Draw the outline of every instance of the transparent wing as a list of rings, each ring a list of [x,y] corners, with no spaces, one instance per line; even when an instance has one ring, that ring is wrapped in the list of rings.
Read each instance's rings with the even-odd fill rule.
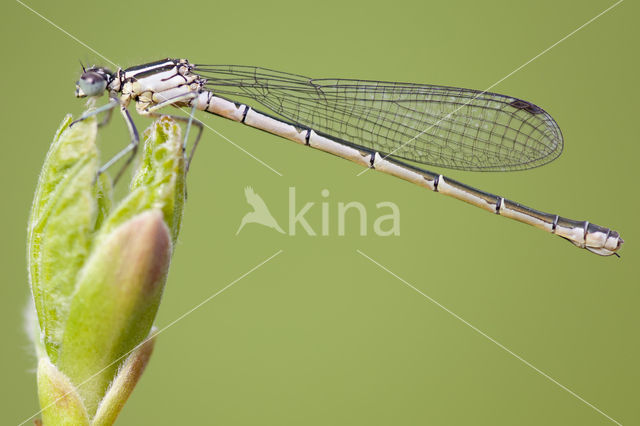
[[[352,145],[378,151],[382,154],[418,163],[463,170],[498,171],[527,169],[542,165],[558,157],[563,149],[563,139],[559,127],[550,115],[534,104],[512,97],[480,91],[443,86],[344,79],[317,79],[256,67],[232,65],[196,65],[196,72],[207,80],[206,87],[218,96],[253,100],[285,120]]]

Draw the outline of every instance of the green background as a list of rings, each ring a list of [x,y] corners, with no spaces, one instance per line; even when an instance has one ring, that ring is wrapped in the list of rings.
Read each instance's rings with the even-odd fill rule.
[[[373,171],[356,178],[361,169],[351,163],[212,116],[199,115],[207,124],[282,173],[280,177],[206,128],[189,177],[189,196],[183,228],[156,325],[163,327],[279,250],[284,252],[161,334],[149,367],[121,415],[119,424],[315,425],[516,424],[613,424],[610,420],[357,253],[357,248],[622,424],[639,424],[638,307],[638,163],[638,5],[627,0],[492,89],[531,101],[551,112],[565,135],[565,151],[559,159],[544,168],[510,174],[441,171],[453,178],[540,209],[614,228],[626,241],[619,258],[600,258],[548,234]],[[168,56],[189,58],[193,62],[258,65],[316,77],[340,77],[421,82],[485,89],[614,3],[610,1],[561,2],[550,0],[531,2],[494,1],[294,2],[29,1],[31,7],[110,59],[126,67]],[[38,410],[34,374],[35,360],[21,324],[28,294],[25,258],[26,223],[38,173],[54,132],[65,113],[81,114],[85,104],[72,96],[82,62],[105,64],[101,58],[16,2],[4,1],[1,7],[2,168],[0,324],[2,328],[0,423],[16,425]],[[234,236],[242,217],[249,209],[242,190],[250,185],[262,196],[281,225],[286,228],[288,187],[295,187],[299,204],[315,202],[307,221],[319,232],[322,200],[330,204],[331,236],[310,237],[299,229],[295,238],[254,224]],[[370,232],[379,201],[395,202],[401,210],[401,236],[379,237]],[[356,218],[347,219],[347,236],[336,236],[337,202],[360,201],[368,210],[370,236],[360,237]],[[99,132],[105,158],[127,142],[125,125],[116,115],[111,125]],[[135,117],[141,130],[150,120]],[[331,192],[326,200],[319,195],[324,188]]]

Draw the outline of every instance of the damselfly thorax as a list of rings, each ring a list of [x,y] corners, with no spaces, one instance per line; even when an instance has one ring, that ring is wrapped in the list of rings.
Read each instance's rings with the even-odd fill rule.
[[[196,110],[205,111],[344,158],[368,168],[387,173],[437,192],[443,193],[496,214],[529,224],[567,239],[575,245],[600,255],[615,255],[623,241],[617,232],[585,221],[576,221],[536,210],[423,169],[422,165],[477,171],[511,171],[537,167],[556,159],[563,149],[563,135],[554,119],[543,109],[527,101],[490,92],[435,85],[348,79],[317,79],[253,66],[192,64],[185,59],[165,59],[113,72],[101,67],[86,69],[76,86],[76,97],[99,96],[107,91],[111,100],[108,104],[83,115],[81,119],[119,106],[130,130],[131,143],[103,166],[103,170],[130,152],[134,155],[138,144],[138,133],[126,107],[133,101],[139,114],[150,115],[167,106],[191,107],[189,118],[175,117],[188,123],[185,144],[192,123],[198,127],[199,133],[189,158],[190,163],[202,130],[202,123],[192,117]],[[237,99],[246,99],[252,106]]]

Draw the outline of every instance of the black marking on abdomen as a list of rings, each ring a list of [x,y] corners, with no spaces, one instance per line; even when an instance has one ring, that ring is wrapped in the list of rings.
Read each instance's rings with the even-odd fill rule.
[[[502,197],[498,197],[498,200],[496,204],[495,211],[496,214],[500,215],[500,211],[503,203],[504,202],[504,198]]]
[[[437,192],[438,192],[438,188],[440,177],[443,175],[437,175],[434,180],[433,183],[434,187],[434,191]]]
[[[374,167],[375,161],[375,157],[376,153],[375,151],[371,153],[371,157],[369,163],[370,163],[370,167],[371,169],[375,169],[375,165]]]
[[[560,216],[556,215],[552,224],[552,233],[555,233]]]
[[[307,129],[305,137],[305,145],[310,146],[310,143],[311,129]]]
[[[245,120],[248,113],[250,109],[251,108],[247,105],[245,105],[245,109],[244,109],[241,121],[242,124],[245,124]]]

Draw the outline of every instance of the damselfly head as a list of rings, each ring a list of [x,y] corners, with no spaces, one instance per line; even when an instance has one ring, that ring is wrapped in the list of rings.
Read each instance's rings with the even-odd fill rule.
[[[89,97],[102,95],[113,78],[113,73],[107,69],[102,67],[93,67],[85,70],[83,67],[83,73],[80,78],[76,83],[76,89],[75,93],[76,97],[80,98],[89,96]]]

